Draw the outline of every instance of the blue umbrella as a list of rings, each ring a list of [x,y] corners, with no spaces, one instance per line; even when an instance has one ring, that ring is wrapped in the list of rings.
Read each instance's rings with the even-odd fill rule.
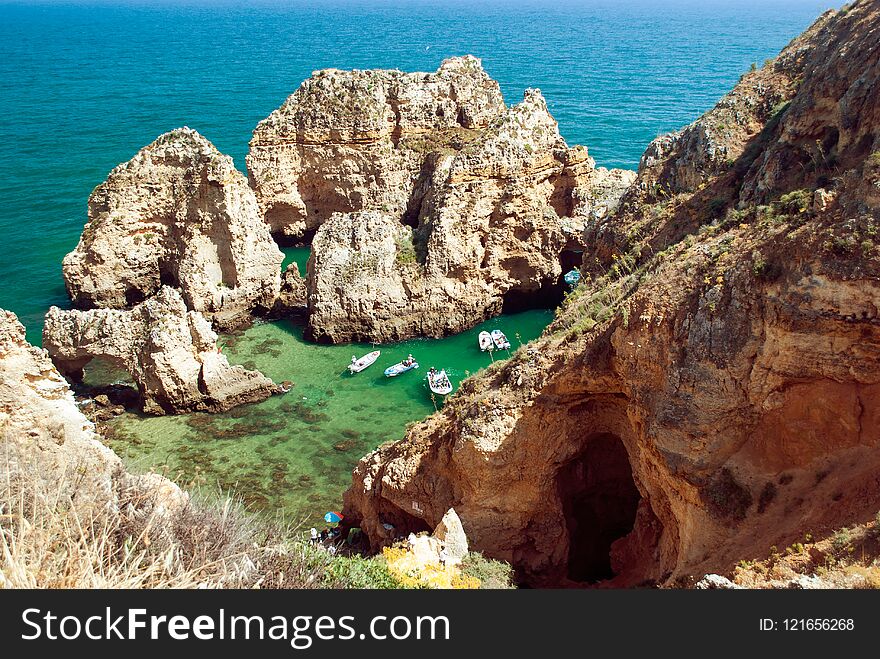
[[[327,512],[324,516],[324,520],[329,523],[337,523],[341,521],[343,517],[342,513],[334,512]]]

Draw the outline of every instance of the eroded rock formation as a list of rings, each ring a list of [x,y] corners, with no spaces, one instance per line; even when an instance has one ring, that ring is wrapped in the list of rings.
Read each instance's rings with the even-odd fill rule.
[[[270,309],[279,295],[281,254],[264,224],[255,197],[244,176],[235,169],[231,158],[219,153],[211,143],[195,131],[185,127],[164,134],[129,161],[117,166],[89,198],[88,220],[76,249],[64,258],[63,271],[67,288],[75,304],[83,307],[124,308],[148,299],[163,285],[178,287],[189,308],[200,312],[224,329],[247,323],[253,310]]]
[[[486,75],[476,57],[446,59],[436,73],[406,73],[388,70],[342,71],[333,69],[315,72],[283,105],[257,126],[251,141],[247,164],[250,178],[271,231],[296,239],[305,238],[334,213],[377,209],[401,218],[407,211],[417,214],[421,195],[420,174],[427,155],[436,151],[461,149],[479,131],[506,111],[498,84]]]
[[[202,313],[188,310],[181,295],[175,288],[162,287],[153,297],[129,310],[96,309],[64,311],[54,306],[47,312],[43,333],[43,343],[62,372],[73,377],[81,376],[83,367],[94,358],[103,358],[127,370],[139,387],[144,412],[153,414],[176,413],[200,410],[223,411],[240,404],[263,400],[277,391],[276,385],[262,374],[229,364],[227,358],[218,349],[216,335]]]
[[[0,478],[5,486],[17,491],[20,480],[28,483],[26,506],[58,506],[77,513],[83,525],[103,514],[112,515],[123,506],[131,506],[131,515],[162,516],[186,504],[187,498],[176,485],[156,474],[134,475],[127,473],[115,453],[101,443],[92,425],[78,409],[68,384],[56,369],[46,352],[26,343],[24,328],[11,312],[0,310],[0,443],[5,458],[0,461]],[[42,502],[34,499],[41,493],[48,494],[51,502]]]
[[[786,547],[809,531],[817,533],[872,517],[880,506],[880,257],[877,242],[880,223],[879,10],[877,2],[858,2],[845,11],[828,13],[763,69],[748,74],[718,106],[682,132],[651,144],[637,178],[617,212],[589,224],[583,283],[542,338],[466,382],[440,413],[411,428],[404,440],[378,449],[360,462],[346,497],[346,522],[361,525],[375,545],[382,545],[384,522],[401,531],[430,529],[454,506],[473,548],[513,563],[523,581],[537,585],[680,583],[710,572],[729,572],[737,561],[766,555],[771,546]]]
[[[581,236],[586,222],[604,216],[617,202],[635,174],[618,170],[597,169],[583,147],[568,149],[538,90],[528,90],[522,103],[501,112],[489,126],[477,132],[459,150],[434,151],[422,166],[425,191],[411,228],[396,214],[374,210],[335,214],[315,234],[308,278],[310,335],[319,341],[340,342],[356,340],[394,341],[416,336],[437,337],[459,332],[508,308],[546,303],[559,294],[565,252],[571,258],[582,245]]]

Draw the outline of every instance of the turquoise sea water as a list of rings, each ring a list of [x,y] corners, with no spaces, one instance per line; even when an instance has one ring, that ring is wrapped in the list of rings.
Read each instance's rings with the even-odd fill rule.
[[[0,3],[0,307],[15,311],[26,325],[30,341],[39,343],[43,315],[50,304],[69,306],[61,277],[61,257],[74,247],[85,220],[87,196],[114,166],[165,131],[186,124],[200,131],[243,170],[248,141],[255,125],[279,105],[315,68],[389,68],[433,71],[445,57],[470,53],[482,58],[487,72],[499,81],[508,103],[519,102],[526,87],[540,87],[568,142],[587,145],[599,165],[634,167],[650,139],[688,123],[713,105],[751,64],[773,56],[818,16],[829,0],[563,0],[556,2],[472,0],[336,0],[280,2],[166,2],[154,3]],[[424,369],[385,381],[380,371],[412,351],[422,364],[451,368],[453,382],[485,365],[489,357],[476,349],[476,329],[456,337],[384,347],[380,362],[356,377],[341,374],[352,353],[364,354],[371,346],[319,347],[304,342],[297,327],[283,322],[259,325],[226,344],[231,360],[261,369],[276,381],[293,380],[297,385],[289,394],[226,414],[154,419],[127,415],[114,422],[113,448],[145,467],[165,467],[183,481],[199,480],[236,489],[257,508],[281,508],[296,518],[337,505],[355,460],[380,442],[401,437],[405,424],[434,411],[422,381]],[[537,336],[549,320],[549,312],[533,311],[489,322],[502,325],[514,344]],[[285,265],[295,259],[304,273],[307,248],[285,248]]]
[[[281,268],[283,272],[291,262],[296,262],[300,273],[304,278],[306,274],[306,267],[310,251],[309,247],[283,247],[282,250],[284,257]]]
[[[315,68],[387,67],[434,71],[444,57],[468,53],[481,57],[489,74],[498,79],[509,104],[520,100],[525,87],[541,87],[567,141],[587,145],[600,165],[634,167],[651,138],[694,120],[732,86],[749,65],[773,56],[834,0],[449,0],[304,0],[288,2],[145,2],[127,5],[93,0],[93,5],[60,2],[0,4],[0,236],[0,307],[14,310],[28,327],[30,340],[38,341],[43,314],[50,304],[67,304],[60,272],[61,257],[75,245],[86,216],[87,196],[112,168],[165,131],[186,124],[202,132],[243,169],[248,140],[255,125],[282,102]]]

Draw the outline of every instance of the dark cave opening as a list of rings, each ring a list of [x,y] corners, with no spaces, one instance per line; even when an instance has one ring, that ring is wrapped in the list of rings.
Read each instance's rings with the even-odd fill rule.
[[[280,232],[272,232],[271,236],[279,248],[296,247],[309,247],[312,243],[317,228],[305,230],[302,235],[294,237]]]
[[[433,529],[425,520],[402,509],[388,502],[388,505],[383,506],[380,511],[379,517],[383,525],[383,530],[386,535],[386,540],[393,540],[405,538],[411,533],[419,534],[424,532],[431,533]]]
[[[534,309],[554,309],[561,304],[566,293],[570,288],[564,280],[564,275],[574,268],[579,268],[583,257],[583,251],[566,249],[560,253],[559,258],[562,274],[554,280],[544,280],[539,288],[526,290],[522,289],[510,289],[503,295],[502,314],[513,313]]]
[[[559,258],[563,275],[573,269],[579,269],[582,263],[583,257],[583,251],[570,249],[562,251]]]
[[[503,295],[502,314],[514,313],[534,309],[554,309],[562,302],[565,291],[564,285],[556,281],[545,281],[539,288],[531,290],[511,289]]]
[[[627,452],[620,438],[613,434],[603,433],[589,439],[583,452],[560,468],[557,477],[557,486],[567,527],[569,542],[567,577],[572,581],[583,583],[595,583],[615,576],[611,566],[610,552],[612,543],[630,533],[634,526],[640,495],[635,485]]]

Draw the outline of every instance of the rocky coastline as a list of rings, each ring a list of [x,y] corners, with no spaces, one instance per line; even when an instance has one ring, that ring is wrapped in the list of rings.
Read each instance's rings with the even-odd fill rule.
[[[440,413],[411,428],[404,440],[381,447],[360,462],[346,497],[345,514],[368,534],[375,548],[391,541],[383,524],[414,530],[429,528],[453,505],[473,545],[512,564],[523,582],[539,586],[693,584],[691,577],[712,570],[731,574],[739,560],[766,557],[771,547],[791,546],[808,531],[817,535],[849,523],[870,523],[880,506],[878,463],[880,393],[880,259],[876,239],[880,218],[880,63],[874,41],[880,19],[876,3],[858,3],[847,11],[827,13],[764,67],[748,73],[717,106],[684,130],[655,140],[646,151],[637,178],[614,213],[587,226],[581,283],[543,337],[466,382]]]
[[[697,121],[648,145],[637,172],[598,168],[585,147],[566,144],[540,90],[527,89],[521,102],[509,107],[477,57],[451,57],[432,73],[324,70],[316,72],[254,129],[245,176],[203,136],[186,126],[164,134],[112,171],[89,197],[87,221],[77,247],[63,259],[63,276],[74,310],[52,307],[45,316],[42,350],[28,345],[15,315],[0,310],[0,427],[11,456],[2,475],[37,471],[71,506],[134,518],[173,545],[180,529],[167,522],[188,505],[189,496],[164,476],[130,474],[79,409],[66,379],[78,383],[93,359],[123,368],[135,382],[137,411],[153,415],[222,412],[288,391],[258,371],[229,364],[216,333],[245,328],[257,318],[297,317],[314,343],[388,342],[456,334],[507,310],[559,304],[555,319],[541,337],[465,381],[438,411],[361,459],[344,496],[344,527],[359,527],[373,553],[408,537],[409,552],[426,566],[448,549],[459,563],[471,547],[513,566],[519,582],[534,587],[728,586],[736,566],[811,533],[827,534],[844,524],[870,525],[880,506],[880,60],[876,45],[880,8],[862,1],[846,11],[828,12],[766,65],[746,73],[730,93]],[[282,272],[280,244],[312,244],[305,278],[294,263]],[[582,283],[567,292],[562,275],[576,267]],[[88,499],[68,488],[87,479]],[[242,562],[233,585],[255,572]]]

